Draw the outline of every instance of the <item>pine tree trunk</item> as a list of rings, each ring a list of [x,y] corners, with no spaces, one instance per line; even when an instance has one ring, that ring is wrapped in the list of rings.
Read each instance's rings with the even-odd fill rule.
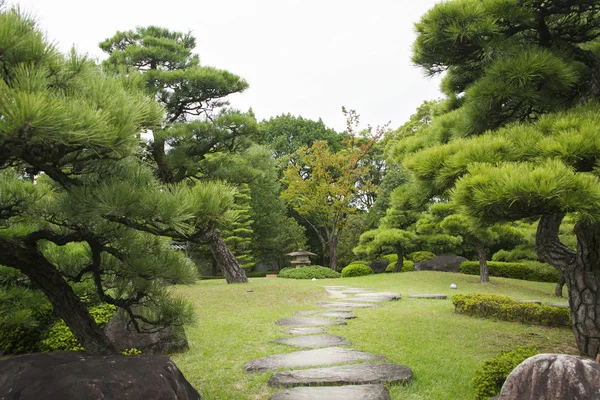
[[[399,248],[396,248],[396,253],[398,257],[398,259],[395,266],[393,272],[395,273],[400,273],[403,267],[403,249]]]
[[[564,214],[556,214],[542,217],[538,226],[537,237],[537,251],[540,259],[553,265],[560,271],[566,282],[575,338],[579,350],[582,355],[595,359],[598,355],[600,350],[600,223],[580,221],[575,225],[574,231],[578,240],[576,252],[563,245],[558,238],[558,231]]]
[[[330,255],[329,266],[332,270],[337,271],[337,249],[338,241],[339,237],[337,235],[333,235],[329,243],[329,250]]]
[[[479,242],[476,246],[479,261],[480,269],[480,283],[489,283],[489,271],[486,258],[486,251],[484,245]]]
[[[555,289],[555,296],[558,297],[563,297],[562,294],[563,288],[566,282],[564,278],[561,273],[561,275],[558,282],[557,283]]]
[[[46,259],[37,248],[36,244],[30,245],[18,242],[0,239],[0,264],[18,269],[30,278],[33,283],[45,294],[57,313],[65,322],[79,342],[87,352],[106,355],[118,353],[103,331],[96,323],[71,287],[63,278],[55,267],[50,263]]]
[[[220,232],[216,229],[207,232],[199,238],[207,244],[224,275],[227,283],[247,283],[248,281],[245,271],[241,267],[238,261],[227,246],[221,237]]]

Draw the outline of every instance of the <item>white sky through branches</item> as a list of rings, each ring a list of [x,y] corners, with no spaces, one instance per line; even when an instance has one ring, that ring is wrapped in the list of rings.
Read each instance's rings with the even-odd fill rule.
[[[412,25],[438,1],[430,0],[413,1],[405,0],[302,0],[195,0],[147,1],[135,0],[7,0],[34,16],[49,39],[56,43],[61,51],[68,51],[73,44],[79,50],[101,60],[105,57],[98,47],[99,42],[115,34],[117,30],[128,30],[140,26],[156,25],[179,31],[191,31],[197,39],[196,53],[200,55],[201,64],[229,70],[244,77],[251,87],[242,94],[230,97],[232,107],[244,110],[252,107],[259,120],[286,113],[313,119],[322,118],[325,124],[341,132],[346,127],[340,107],[356,109],[361,116],[361,125],[382,125],[389,121],[394,129],[406,121],[422,101],[439,97],[439,78],[426,78],[421,70],[411,64],[411,45],[415,37]]]

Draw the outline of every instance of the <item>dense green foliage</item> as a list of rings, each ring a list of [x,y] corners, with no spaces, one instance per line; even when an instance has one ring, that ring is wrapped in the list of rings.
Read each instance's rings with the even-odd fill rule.
[[[387,273],[394,272],[398,258],[398,254],[390,254],[382,256],[382,259],[389,261],[389,263],[386,268],[385,272]],[[406,258],[403,262],[401,270],[398,272],[409,272],[414,271],[414,262]],[[428,253],[427,251],[422,253]]]
[[[298,279],[318,279],[339,278],[341,274],[331,269],[316,265],[312,265],[299,268],[291,267],[285,268],[280,271],[278,276],[281,278]]]
[[[406,259],[415,262],[424,262],[429,260],[435,257],[436,256],[434,253],[426,251],[417,251],[415,252],[409,253],[406,257]]]
[[[344,278],[352,277],[365,276],[370,275],[374,273],[370,266],[365,263],[356,262],[358,263],[352,263],[342,269],[341,273],[341,277]]]
[[[455,308],[455,312],[468,315],[477,316],[485,318],[494,318],[507,321],[556,327],[571,327],[570,309],[563,307],[551,307],[528,302],[518,302],[505,296],[490,295],[473,293],[464,295],[455,295],[452,300]]]
[[[493,358],[485,361],[480,369],[476,371],[473,380],[477,400],[486,400],[499,394],[503,384],[508,376],[517,366],[528,358],[533,356],[538,353],[535,347],[518,347],[513,350],[504,352]]]
[[[547,264],[536,262],[505,262],[487,261],[490,276],[494,276],[532,281],[547,282],[558,282],[560,276],[558,271],[553,267]],[[461,264],[459,272],[472,275],[479,275],[479,261],[466,261]]]

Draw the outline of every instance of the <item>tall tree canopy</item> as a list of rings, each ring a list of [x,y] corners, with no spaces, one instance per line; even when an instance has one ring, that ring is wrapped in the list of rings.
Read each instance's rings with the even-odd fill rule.
[[[112,37],[102,42],[99,47],[110,55],[104,62],[105,68],[124,74],[140,73],[147,89],[165,109],[164,122],[153,130],[153,139],[148,148],[160,180],[168,185],[185,181],[189,184],[210,179],[208,157],[222,152],[231,153],[243,151],[251,145],[250,137],[256,134],[257,124],[251,112],[246,114],[223,107],[229,104],[224,97],[241,92],[248,87],[248,83],[238,76],[227,71],[200,65],[199,58],[191,52],[197,43],[191,33],[173,32],[155,25],[124,32],[118,32]],[[211,230],[187,239],[198,242],[205,241],[229,282],[247,282],[245,274],[238,261],[223,241],[218,229],[215,225]]]
[[[595,358],[600,349],[600,321],[596,312],[600,304],[600,183],[595,166],[600,156],[597,139],[600,114],[600,4],[595,1],[456,0],[438,4],[416,24],[417,35],[413,60],[431,74],[447,71],[442,87],[452,104],[452,111],[435,118],[431,126],[411,137],[397,142],[394,153],[430,196],[448,195],[467,214],[488,223],[538,217],[537,252],[539,257],[559,269],[567,282],[575,336],[581,353]],[[561,243],[558,236],[560,225],[565,213],[572,213],[577,220],[574,230],[578,241],[577,250],[572,250]]]
[[[72,284],[84,281],[91,282],[99,300],[123,308],[137,329],[139,321],[157,327],[186,322],[190,314],[183,302],[170,296],[164,282],[191,282],[196,270],[184,256],[169,248],[169,239],[146,233],[147,226],[188,235],[225,217],[227,208],[234,199],[230,189],[221,185],[215,189],[179,187],[166,188],[156,181],[151,170],[144,166],[137,157],[140,132],[160,125],[163,109],[140,89],[140,79],[135,75],[118,79],[104,75],[94,62],[72,52],[65,57],[46,41],[34,21],[13,10],[0,12],[0,25],[6,34],[0,35],[0,116],[0,257],[1,273],[14,269],[27,276],[36,288],[41,290],[87,351],[106,354],[116,351],[73,290]],[[212,194],[222,204],[207,201]]]

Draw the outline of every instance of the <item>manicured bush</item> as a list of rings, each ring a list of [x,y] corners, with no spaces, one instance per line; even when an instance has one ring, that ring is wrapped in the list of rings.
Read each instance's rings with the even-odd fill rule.
[[[472,293],[473,294],[457,295],[453,296],[453,303],[455,307],[455,312],[463,314],[488,318],[494,318],[506,321],[555,327],[571,327],[570,309],[562,307],[553,307],[540,305],[533,303],[521,303],[504,296],[482,294]]]
[[[403,266],[400,272],[410,272],[414,271],[414,262],[406,259],[404,259],[403,264]],[[395,263],[390,263],[386,268],[385,273],[389,273],[393,272],[396,263],[394,262]],[[397,255],[396,258],[397,260]]]
[[[524,260],[537,260],[537,254],[533,248],[516,248],[511,250],[500,250],[493,254],[492,259],[493,261],[516,262]]]
[[[282,269],[279,273],[278,277],[282,278],[297,279],[310,279],[314,278],[319,279],[336,278],[340,278],[340,273],[332,270],[332,269],[316,265],[312,265],[299,268],[291,267]]]
[[[425,262],[437,256],[433,253],[428,251],[416,251],[418,252],[413,252],[407,255],[406,258],[407,259],[414,262]]]
[[[57,351],[61,350],[66,351],[82,351],[84,350],[64,321],[61,319],[54,323],[46,335],[46,336],[40,343],[40,350],[47,352]],[[102,329],[105,326],[115,313],[117,308],[115,306],[104,303],[90,308],[89,312],[96,322]]]
[[[342,269],[341,274],[342,278],[349,277],[353,277],[364,276],[369,275],[374,273],[370,266],[364,263],[352,263]]]
[[[482,367],[474,373],[473,383],[475,390],[477,400],[486,400],[500,393],[500,391],[506,379],[511,372],[515,368],[526,359],[537,354],[536,347],[522,348],[524,347],[518,347],[511,351],[503,352],[498,356],[484,362]]]
[[[545,282],[558,282],[559,278],[559,272],[553,267],[547,264],[532,261],[524,262],[505,262],[487,261],[490,276],[502,277],[532,281]],[[460,272],[466,274],[475,275],[479,275],[479,261],[465,261],[460,266]]]

